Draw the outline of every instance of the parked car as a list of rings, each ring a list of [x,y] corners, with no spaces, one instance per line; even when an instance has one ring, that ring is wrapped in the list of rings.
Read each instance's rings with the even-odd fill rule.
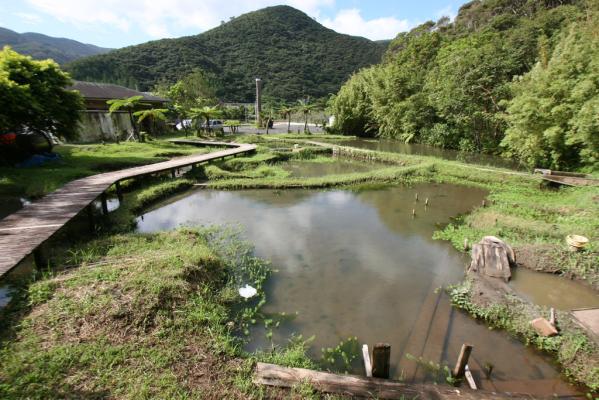
[[[202,128],[206,129],[207,127],[211,130],[223,130],[224,128],[224,124],[222,120],[210,120],[209,122],[209,126],[207,126],[205,122],[202,124]]]

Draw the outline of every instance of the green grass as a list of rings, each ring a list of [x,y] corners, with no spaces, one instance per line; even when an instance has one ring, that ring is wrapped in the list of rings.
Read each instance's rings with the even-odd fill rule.
[[[53,191],[72,180],[100,173],[141,165],[165,161],[177,156],[211,152],[211,149],[192,146],[177,145],[164,140],[157,140],[145,143],[133,142],[123,142],[119,144],[69,145],[56,146],[55,151],[62,156],[60,160],[37,167],[23,168],[4,167],[0,168],[0,195],[13,196],[23,196],[31,198],[39,197]]]
[[[203,230],[184,229],[171,232],[149,235],[133,234],[113,235],[98,239],[74,250],[64,263],[79,267],[40,280],[24,288],[17,303],[3,311],[3,320],[11,313],[24,315],[17,324],[1,331],[4,340],[0,354],[0,397],[7,399],[97,397],[126,398],[259,398],[269,391],[251,384],[251,368],[255,360],[271,361],[292,366],[315,367],[305,356],[305,348],[300,341],[293,342],[289,349],[257,354],[250,357],[241,350],[241,340],[234,334],[252,315],[239,311],[237,289],[242,284],[249,283],[258,288],[263,299],[262,285],[269,274],[268,264],[252,256],[250,249],[229,233],[213,229]]]
[[[135,210],[138,211],[160,200],[168,197],[172,195],[186,190],[192,187],[194,183],[194,181],[187,179],[175,179],[177,180],[166,181],[156,185],[154,185],[142,190],[136,195]]]

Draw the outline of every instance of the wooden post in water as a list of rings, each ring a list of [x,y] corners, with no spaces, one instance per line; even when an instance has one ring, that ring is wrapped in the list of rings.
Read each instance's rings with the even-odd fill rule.
[[[120,204],[123,200],[123,196],[120,184],[120,181],[116,181],[118,182],[115,182],[115,190]]]
[[[367,343],[362,346],[362,352],[365,369],[366,376],[368,377],[372,377],[372,366]]]
[[[474,347],[468,344],[463,344],[457,361],[455,367],[453,371],[453,376],[456,378],[460,378],[464,377],[465,369],[468,362],[469,357],[473,348]]]
[[[91,234],[95,232],[95,225],[93,208],[92,204],[91,204],[86,207],[88,217],[88,221]]]
[[[108,215],[108,211],[107,198],[106,192],[102,192],[101,197],[101,201],[102,211],[103,215]]]
[[[175,169],[171,169],[171,176],[173,179],[176,178],[176,171]]]
[[[378,378],[389,379],[390,373],[390,362],[391,346],[386,343],[376,343],[373,349],[372,366],[372,376]]]
[[[47,261],[44,255],[43,248],[43,244],[42,244],[36,248],[33,253],[34,259],[35,267],[40,270],[46,267],[47,267]]]
[[[429,204],[429,198],[426,198],[425,202],[425,206],[428,206]]]
[[[418,193],[416,193],[415,196],[415,201],[418,201],[419,200],[418,195]]]

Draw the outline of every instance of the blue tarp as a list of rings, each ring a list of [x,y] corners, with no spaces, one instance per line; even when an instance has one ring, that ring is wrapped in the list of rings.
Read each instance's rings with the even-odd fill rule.
[[[55,153],[44,153],[40,154],[36,154],[21,162],[15,165],[18,168],[27,168],[40,166],[46,163],[56,161],[61,158],[59,154]]]

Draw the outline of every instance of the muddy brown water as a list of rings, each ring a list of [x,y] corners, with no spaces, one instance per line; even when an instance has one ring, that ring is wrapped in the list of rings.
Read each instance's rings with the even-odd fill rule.
[[[377,190],[355,191],[340,190],[322,191],[299,190],[277,191],[269,190],[227,191],[197,190],[148,212],[137,220],[138,230],[145,233],[166,230],[182,225],[240,224],[246,236],[254,245],[258,256],[271,260],[276,271],[266,286],[267,304],[262,311],[270,313],[298,314],[274,330],[271,343],[262,327],[253,328],[247,350],[268,349],[274,344],[284,346],[291,334],[301,334],[305,338],[315,336],[310,346],[310,355],[319,359],[322,347],[333,347],[343,340],[357,335],[359,343],[389,342],[392,347],[392,375],[413,381],[431,379],[417,364],[406,359],[407,353],[435,362],[454,363],[462,343],[469,342],[475,345],[472,361],[474,373],[484,389],[507,390],[520,387],[538,395],[577,393],[560,379],[559,372],[549,359],[503,332],[491,330],[450,306],[447,297],[434,289],[461,281],[468,258],[453,249],[448,243],[430,239],[434,231],[455,216],[471,211],[487,194],[482,190],[463,186],[442,184],[420,184],[412,187],[397,186]],[[493,365],[491,379],[484,379],[483,367]],[[354,373],[363,373],[359,360],[352,365]],[[431,206],[425,207],[422,199],[429,197]],[[414,201],[417,192],[421,201]]]
[[[336,141],[340,145],[379,151],[416,155],[437,157],[448,160],[455,160],[475,164],[504,168],[520,170],[527,170],[526,166],[514,160],[481,153],[464,152],[419,144],[410,144],[402,142],[398,140],[386,139],[372,139],[359,138],[346,140]]]
[[[578,282],[547,273],[532,271],[525,268],[516,268],[512,270],[512,278],[510,284],[516,292],[529,301],[542,306],[553,307],[560,310],[567,311],[579,308],[584,308],[599,307],[599,294],[593,289]]]

